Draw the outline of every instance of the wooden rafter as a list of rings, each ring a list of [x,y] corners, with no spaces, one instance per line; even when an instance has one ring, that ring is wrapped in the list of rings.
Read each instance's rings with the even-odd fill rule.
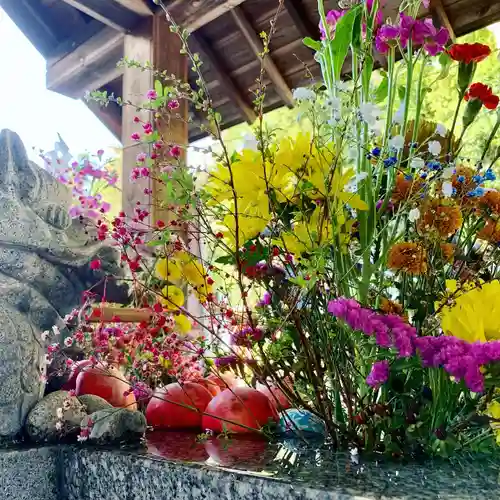
[[[175,0],[166,6],[168,11],[177,24],[190,32],[193,32],[212,21],[235,8],[246,0]]]
[[[447,29],[450,35],[451,40],[454,42],[456,40],[456,36],[452,25],[449,19],[443,4],[441,0],[431,0],[430,9],[437,19],[441,25],[443,27]]]
[[[228,71],[220,61],[221,58],[216,55],[211,48],[209,43],[205,40],[201,34],[192,32],[190,40],[195,42],[197,51],[200,55],[202,61],[208,63],[211,70],[226,94],[229,98],[239,109],[247,122],[251,124],[256,120],[257,116],[253,108],[247,101],[239,88],[230,76]],[[203,65],[201,69],[203,70]]]
[[[118,4],[140,16],[146,17],[147,16],[152,16],[153,12],[145,0],[111,0]]]
[[[268,76],[275,86],[276,91],[287,106],[292,107],[294,103],[291,90],[269,53],[262,59],[264,68]],[[261,41],[240,7],[235,7],[231,12],[233,18],[242,34],[250,46],[256,57],[261,58],[261,54],[263,49],[263,45]]]
[[[297,29],[303,37],[310,37],[316,40],[319,36],[319,28],[313,24],[309,18],[307,10],[301,0],[284,0],[284,5],[289,15],[292,19]]]
[[[46,84],[48,89],[75,98],[82,98],[86,90],[94,90],[123,75],[123,68],[117,68],[117,62],[124,56],[124,40],[125,34],[106,26],[97,34],[68,54],[47,67]]]
[[[141,16],[113,0],[63,0],[64,2],[108,26],[119,31],[128,31],[135,27],[141,20]]]

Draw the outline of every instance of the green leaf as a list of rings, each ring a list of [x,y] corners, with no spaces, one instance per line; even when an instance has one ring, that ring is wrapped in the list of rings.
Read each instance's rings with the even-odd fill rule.
[[[159,98],[163,96],[163,86],[160,80],[155,80],[154,84],[154,88]]]
[[[376,104],[378,104],[382,102],[387,98],[388,92],[388,79],[386,75],[385,74],[382,80],[382,81],[376,90],[374,100]]]
[[[401,101],[404,101],[406,96],[406,87],[402,85],[398,86],[398,95]]]
[[[307,47],[317,52],[321,50],[322,46],[321,42],[315,40],[310,37],[307,37],[303,39],[303,44]]]
[[[450,71],[450,69],[452,65],[452,60],[450,56],[445,52],[442,52],[438,59],[439,63],[441,67],[441,71],[437,78],[437,80],[441,80],[446,78],[448,75]]]
[[[336,26],[335,37],[330,43],[330,47],[333,53],[333,66],[335,78],[336,80],[340,80],[342,67],[347,56],[353,37],[354,26],[357,25],[357,19],[361,14],[361,3],[340,18]]]
[[[164,244],[165,242],[161,239],[157,240],[151,240],[147,242],[147,246],[152,247],[160,246]]]
[[[355,18],[353,25],[352,34],[352,47],[357,51],[361,50],[362,44],[362,13],[359,9],[358,14]]]

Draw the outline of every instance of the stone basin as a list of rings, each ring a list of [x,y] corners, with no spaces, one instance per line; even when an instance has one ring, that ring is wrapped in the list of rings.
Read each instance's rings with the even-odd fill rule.
[[[495,500],[500,498],[500,458],[482,457],[458,457],[451,461],[437,460],[404,463],[387,461],[363,460],[349,454],[335,453],[319,443],[306,444],[292,440],[275,443],[266,443],[258,440],[216,439],[198,442],[194,434],[154,433],[147,438],[147,446],[139,449],[108,449],[85,446],[67,446],[2,450],[0,454],[0,499],[11,500],[160,500],[164,499],[191,500],[231,500],[235,499],[256,500],[272,499],[365,500],[385,499],[400,500],[464,500],[468,499]]]

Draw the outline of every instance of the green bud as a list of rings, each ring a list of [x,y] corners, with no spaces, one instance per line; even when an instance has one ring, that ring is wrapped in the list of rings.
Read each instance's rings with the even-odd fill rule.
[[[458,84],[458,88],[461,93],[465,93],[465,92],[470,85],[474,76],[476,70],[477,64],[474,62],[467,64],[463,62],[459,62],[459,66],[457,84]]]
[[[466,107],[463,117],[463,124],[464,128],[469,127],[473,122],[477,116],[482,107],[482,101],[476,98],[472,98],[474,99],[469,100]]]

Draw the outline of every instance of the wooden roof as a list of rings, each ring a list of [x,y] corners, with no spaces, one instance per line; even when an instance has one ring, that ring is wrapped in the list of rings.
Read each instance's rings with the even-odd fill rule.
[[[127,33],[139,31],[158,8],[152,0],[0,0],[0,5],[19,27],[47,60],[47,89],[78,99],[88,90],[99,88],[121,95],[121,83],[123,70],[116,67],[116,63],[124,54],[124,40]],[[276,11],[278,0],[174,0],[166,3],[176,22],[191,31],[191,49],[200,53],[204,62],[203,70],[215,107],[223,115],[225,128],[246,120],[251,122],[254,117],[251,103],[260,66],[257,54],[262,48],[258,33],[269,30],[269,24]],[[276,32],[272,39],[266,70],[267,84],[266,110],[292,104],[291,90],[308,82],[305,65],[316,79],[321,74],[312,52],[301,43],[305,35],[318,39],[317,0],[284,0],[285,7],[278,17]],[[500,0],[432,0],[431,13],[438,23],[451,27],[457,37],[500,20]],[[92,109],[118,138],[121,134],[121,117],[119,107],[109,107],[104,111],[92,105]],[[383,13],[387,16],[395,16],[400,0],[387,0]],[[190,140],[201,138],[200,130],[193,124],[190,131]],[[336,0],[326,1],[328,8],[338,8]]]

